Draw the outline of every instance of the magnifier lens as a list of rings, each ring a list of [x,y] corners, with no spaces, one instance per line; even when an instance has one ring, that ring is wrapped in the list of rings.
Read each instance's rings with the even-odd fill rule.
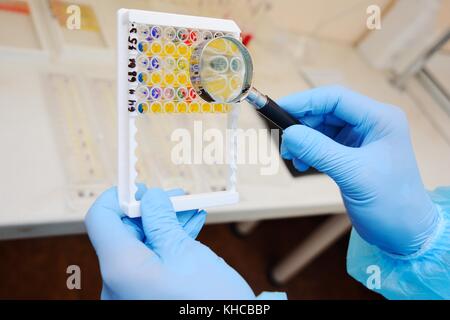
[[[212,40],[204,46],[200,59],[200,77],[202,80],[202,86],[208,93],[215,102],[219,102],[226,103],[233,102],[241,96],[245,88],[248,77],[246,64],[248,59],[245,53],[237,44],[227,37],[221,37]]]
[[[261,93],[251,86],[253,71],[253,64],[249,53],[245,46],[235,38],[228,36],[222,36],[211,40],[207,40],[196,46],[192,52],[190,59],[190,78],[192,86],[198,95],[204,100],[208,102],[231,103],[237,103],[244,99],[258,111],[258,112],[283,130],[293,125],[301,124],[298,120],[285,111],[275,102],[267,96]]]

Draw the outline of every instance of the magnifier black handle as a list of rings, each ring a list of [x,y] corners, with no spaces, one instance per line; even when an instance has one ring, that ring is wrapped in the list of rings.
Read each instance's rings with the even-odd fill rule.
[[[269,97],[267,97],[267,101],[264,106],[256,110],[260,113],[266,118],[272,122],[281,129],[283,130],[293,125],[301,124],[301,122],[295,118],[282,108],[275,102]]]

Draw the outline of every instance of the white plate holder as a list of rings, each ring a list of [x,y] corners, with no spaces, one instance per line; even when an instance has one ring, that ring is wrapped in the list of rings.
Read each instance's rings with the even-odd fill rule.
[[[118,123],[118,192],[120,207],[129,217],[140,217],[140,202],[135,200],[135,194],[137,190],[136,181],[137,175],[136,166],[137,158],[135,151],[137,146],[136,137],[137,130],[136,119],[139,115],[135,108],[134,112],[129,111],[132,95],[130,91],[135,85],[128,81],[129,65],[129,60],[133,54],[128,48],[129,27],[130,23],[150,24],[162,26],[170,26],[197,29],[205,29],[230,33],[239,38],[241,31],[235,22],[231,20],[192,16],[128,9],[120,9],[117,13],[117,97]],[[228,182],[226,191],[204,193],[189,195],[175,196],[170,198],[176,212],[208,207],[233,204],[239,202],[239,195],[236,189],[236,154],[237,150],[236,139],[236,132],[238,116],[238,106],[234,104],[232,111],[228,113],[227,128],[233,131],[228,142],[228,155],[229,167]]]

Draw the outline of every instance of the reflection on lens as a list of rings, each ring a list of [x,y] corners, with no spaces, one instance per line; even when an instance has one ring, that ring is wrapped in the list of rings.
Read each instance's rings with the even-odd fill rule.
[[[237,73],[241,71],[242,69],[242,60],[240,58],[236,57],[235,57],[231,59],[230,64],[230,68],[232,72]]]
[[[219,38],[209,41],[203,49],[200,58],[200,64],[201,68],[199,72],[202,86],[215,102],[228,102],[233,101],[238,98],[241,94],[245,85],[246,77],[246,68],[244,62],[246,58],[238,45],[228,38],[224,37]],[[195,71],[193,67],[191,72]]]
[[[222,73],[227,71],[228,67],[228,59],[224,56],[214,56],[209,62],[209,66],[213,69],[213,73],[214,72]]]
[[[204,79],[205,85],[204,83],[205,88],[207,91],[215,94],[215,97],[221,96],[223,97],[226,92],[228,85],[228,79],[226,76],[222,75],[218,75],[218,76],[211,77],[206,79]]]
[[[244,80],[241,77],[237,76],[232,76],[229,81],[229,84],[230,88],[233,92],[242,88],[243,84],[242,81]]]

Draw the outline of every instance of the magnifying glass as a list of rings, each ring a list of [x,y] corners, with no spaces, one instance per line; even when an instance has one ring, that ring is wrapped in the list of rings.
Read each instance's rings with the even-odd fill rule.
[[[194,89],[201,98],[207,102],[226,103],[237,103],[245,100],[251,104],[261,114],[281,129],[283,130],[292,125],[300,124],[300,122],[284,110],[270,98],[252,87],[253,71],[253,65],[251,57],[245,46],[238,40],[229,36],[222,36],[201,43],[195,47],[191,55],[190,68],[190,79]]]

